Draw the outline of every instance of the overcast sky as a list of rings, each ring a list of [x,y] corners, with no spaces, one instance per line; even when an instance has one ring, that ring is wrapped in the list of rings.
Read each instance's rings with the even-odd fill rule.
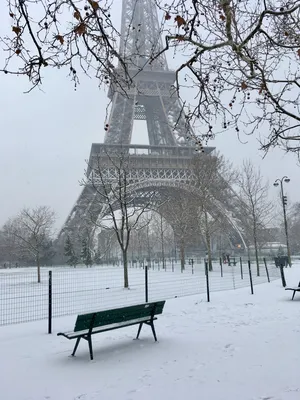
[[[17,213],[24,206],[33,207],[39,205],[48,205],[57,212],[57,227],[61,226],[75,202],[81,190],[79,180],[84,176],[85,161],[88,157],[92,143],[103,142],[104,136],[105,110],[107,103],[106,93],[98,89],[97,80],[84,79],[76,91],[67,77],[67,71],[45,71],[43,91],[37,89],[29,94],[22,94],[29,87],[25,77],[18,78],[0,74],[0,105],[1,109],[0,128],[1,139],[0,148],[0,186],[1,190],[0,211],[0,226],[11,216]],[[271,193],[277,194],[278,189],[272,186],[274,179],[287,175],[292,181],[286,186],[290,201],[300,201],[299,169],[296,158],[291,154],[285,155],[282,151],[274,150],[263,160],[263,153],[258,151],[259,145],[255,137],[247,137],[249,143],[241,145],[234,132],[228,132],[208,144],[214,146],[238,167],[246,157],[251,159],[260,166],[265,177],[269,180]],[[0,20],[6,22],[7,9],[1,3],[0,8]],[[135,128],[135,142],[143,143],[144,139]],[[0,50],[0,61],[3,65],[3,54]],[[2,23],[0,34],[4,31]]]

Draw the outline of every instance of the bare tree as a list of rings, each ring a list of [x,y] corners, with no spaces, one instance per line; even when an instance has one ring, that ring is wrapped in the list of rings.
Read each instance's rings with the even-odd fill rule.
[[[180,93],[183,87],[196,88],[195,102],[184,102],[188,121],[201,124],[203,133],[194,140],[207,140],[227,129],[234,129],[239,136],[242,132],[253,133],[261,126],[263,132],[269,132],[261,140],[262,148],[266,151],[279,144],[289,151],[298,153],[300,148],[299,79],[299,35],[300,5],[298,0],[287,0],[280,2],[273,0],[152,0],[163,12],[161,33],[165,38],[165,46],[158,54],[154,52],[144,64],[160,57],[162,53],[172,51],[177,74],[174,90]],[[73,81],[78,82],[78,68],[87,74],[95,75],[99,83],[114,84],[124,92],[133,83],[127,70],[134,58],[142,55],[137,47],[132,55],[119,52],[117,46],[121,35],[112,21],[112,5],[118,5],[120,1],[72,0],[33,1],[23,0],[7,0],[7,17],[11,19],[12,31],[0,39],[7,56],[2,71],[7,74],[26,75],[35,87],[42,82],[43,69],[68,67]],[[138,30],[138,26],[130,26],[124,35],[129,35],[130,28]],[[127,38],[122,37],[125,44]]]
[[[132,241],[131,248],[135,247],[135,254],[143,255],[143,258],[147,258],[148,264],[154,256],[161,258],[164,269],[166,266],[166,257],[171,254],[171,251],[174,246],[174,233],[170,224],[162,215],[154,211],[150,211],[143,215],[139,223],[142,228],[132,233],[134,238]]]
[[[132,181],[130,177],[130,158],[127,150],[109,151],[109,149],[101,156],[97,155],[94,166],[90,166],[93,170],[83,184],[92,186],[98,198],[97,210],[96,215],[92,209],[90,215],[90,220],[95,227],[107,228],[105,224],[101,218],[109,217],[119,245],[121,250],[124,270],[124,288],[129,288],[128,271],[128,251],[131,235],[134,230],[143,228],[139,224],[139,220],[148,207],[151,201],[151,195],[146,200],[139,203],[140,197],[135,188],[137,186]],[[99,219],[99,208],[102,204],[102,213]]]
[[[187,245],[193,241],[195,233],[195,214],[196,216],[195,204],[190,197],[183,192],[178,191],[175,196],[169,196],[169,198],[161,208],[161,212],[172,227],[174,231],[175,237],[178,244],[180,253],[181,271],[184,271],[185,267],[186,249]]]
[[[25,0],[7,0],[7,18],[11,19],[12,31],[0,39],[6,55],[5,65],[2,70],[5,74],[24,75],[28,77],[32,85],[31,89],[36,86],[42,84],[43,68],[52,68],[59,69],[67,67],[71,78],[76,86],[79,81],[79,68],[84,74],[96,76],[100,84],[114,83],[120,90],[124,90],[127,83],[131,82],[124,59],[119,54],[117,50],[120,33],[113,24],[111,17],[111,1],[81,0],[77,1],[69,0],[42,0],[34,2]],[[118,68],[115,67],[118,61]]]
[[[163,214],[153,213],[150,226],[152,234],[152,246],[155,247],[157,251],[160,255],[164,269],[166,266],[166,255],[169,247],[170,241],[170,236],[173,240],[174,233],[170,225],[163,216]]]
[[[143,228],[137,233],[141,239],[143,243],[143,247],[146,255],[148,265],[151,266],[151,260],[154,254],[154,252],[157,248],[157,233],[155,229],[155,213],[151,212],[147,212],[146,214],[142,216],[141,221],[142,226],[143,224]]]
[[[272,203],[268,198],[268,183],[264,181],[260,171],[260,169],[254,167],[251,161],[247,160],[243,164],[237,181],[239,189],[239,193],[241,201],[240,206],[240,210],[241,220],[243,221],[245,237],[248,241],[248,244],[252,243],[254,247],[255,257],[257,269],[257,275],[260,276],[259,257],[259,246],[265,230],[272,218],[272,214],[274,207]]]
[[[149,233],[149,229],[150,223],[152,216],[151,212],[145,212],[140,218],[136,228],[132,231],[131,238],[130,248],[132,261],[136,261],[138,259],[140,263],[144,258],[151,258],[151,249]]]
[[[22,260],[23,261],[20,253],[17,248],[17,242],[16,237],[4,230],[0,231],[0,253],[1,261],[4,261],[5,265],[8,263],[8,265],[11,265]]]
[[[114,231],[113,229],[106,228],[101,230],[97,237],[96,251],[95,252],[96,257],[96,261],[100,263],[100,262],[105,261],[108,263],[110,263],[113,257],[112,254],[115,250],[117,253],[117,249],[119,249],[119,245]]]
[[[299,40],[300,2],[296,0],[278,2],[274,0],[174,0],[167,2],[163,0],[156,0],[157,5],[164,13],[163,32],[166,44],[161,53],[171,51],[176,64],[176,79],[175,90],[181,92],[183,87],[197,88],[196,103],[186,105],[187,117],[194,122],[200,119],[204,133],[200,138],[209,139],[227,129],[235,129],[238,136],[241,132],[252,133],[260,127],[267,134],[261,138],[262,148],[266,150],[274,146],[281,145],[289,151],[299,152],[300,140],[299,130],[300,124],[299,104],[300,94]]]
[[[24,208],[16,217],[9,219],[7,223],[3,226],[3,233],[9,237],[14,237],[15,241],[16,251],[29,253],[34,256],[37,267],[37,280],[39,284],[41,282],[40,267],[41,257],[42,251],[46,243],[51,239],[53,232],[53,225],[55,221],[55,213],[48,207],[44,206],[40,206],[35,208]]]
[[[236,173],[231,164],[227,162],[223,156],[219,155],[213,155],[197,154],[194,158],[192,166],[195,180],[195,184],[198,190],[199,194],[196,199],[196,206],[198,219],[199,229],[204,241],[207,253],[208,262],[209,266],[209,270],[212,270],[212,253],[211,244],[212,236],[222,229],[222,233],[226,235],[226,228],[229,228],[226,220],[225,211],[222,205],[228,203],[228,196],[231,200],[233,198],[231,186],[234,182],[236,178]]]

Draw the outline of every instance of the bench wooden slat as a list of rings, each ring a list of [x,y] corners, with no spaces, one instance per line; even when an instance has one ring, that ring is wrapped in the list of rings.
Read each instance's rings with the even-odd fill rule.
[[[121,322],[119,323],[111,324],[94,328],[91,332],[91,334],[94,334],[103,332],[113,330],[138,324],[140,323],[149,321],[149,318],[139,318],[139,319]],[[63,333],[58,334],[58,336],[62,335],[69,339],[73,339],[82,336],[86,335],[89,333],[89,329],[85,329],[87,330],[73,332],[75,331]],[[154,316],[153,320],[158,320]]]
[[[81,331],[89,328],[93,318],[94,320],[93,324],[93,328],[107,325],[120,322],[128,321],[132,319],[150,317],[153,311],[153,307],[155,307],[155,315],[161,314],[164,306],[164,302],[159,302],[155,303],[148,303],[115,309],[108,310],[97,312],[95,318],[93,313],[78,315],[75,325],[74,332]]]

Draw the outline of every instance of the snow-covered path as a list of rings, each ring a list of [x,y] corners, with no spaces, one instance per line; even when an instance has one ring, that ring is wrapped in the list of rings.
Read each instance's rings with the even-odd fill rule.
[[[300,294],[296,294],[295,301],[290,301],[291,293],[283,291],[279,281],[254,287],[256,295],[250,296],[249,287],[231,292],[212,293],[211,303],[205,303],[205,297],[197,296],[167,301],[165,311],[156,324],[159,343],[154,343],[151,333],[144,327],[139,341],[132,340],[136,332],[136,326],[94,336],[94,361],[89,361],[87,343],[81,343],[76,358],[68,358],[74,343],[55,335],[57,331],[72,329],[76,317],[67,317],[54,320],[54,335],[45,334],[46,321],[4,327],[0,328],[0,377],[1,399],[6,400],[161,400],[167,399],[180,400],[184,399],[193,400],[300,400]],[[296,285],[300,279],[300,267],[295,267],[287,271],[287,281],[289,285]]]

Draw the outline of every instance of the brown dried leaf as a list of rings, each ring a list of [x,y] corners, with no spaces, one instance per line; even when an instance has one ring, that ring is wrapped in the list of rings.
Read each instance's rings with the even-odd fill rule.
[[[165,20],[170,20],[171,19],[171,15],[168,13],[166,13],[165,18]]]
[[[180,35],[177,35],[176,39],[179,41],[184,41],[184,36]]]
[[[93,10],[97,11],[99,9],[99,5],[97,1],[92,0],[88,0],[89,3],[93,9]]]
[[[220,19],[223,21],[226,19],[224,15],[220,15]]]
[[[300,49],[298,49],[297,53],[300,58]]]
[[[74,17],[78,20],[82,19],[81,18],[80,12],[77,10],[76,10],[73,15],[74,15]]]
[[[80,36],[84,34],[86,31],[86,27],[84,23],[80,23],[74,30],[74,32]]]
[[[18,36],[21,32],[21,28],[17,26],[13,26],[12,29],[12,31],[16,33]]]
[[[242,90],[246,90],[248,87],[248,85],[243,81],[241,85]]]
[[[267,89],[265,84],[263,82],[260,87],[259,94],[262,94],[264,90],[265,91]]]
[[[18,55],[22,52],[21,51],[20,49],[16,49],[15,53]]]
[[[63,36],[59,35],[56,35],[55,39],[59,41],[62,45],[64,44],[64,40]]]
[[[176,21],[179,29],[181,26],[186,24],[186,22],[184,18],[178,15],[175,17],[175,23]]]
[[[9,15],[12,19],[15,15],[15,13],[14,15],[11,11],[9,14]]]

